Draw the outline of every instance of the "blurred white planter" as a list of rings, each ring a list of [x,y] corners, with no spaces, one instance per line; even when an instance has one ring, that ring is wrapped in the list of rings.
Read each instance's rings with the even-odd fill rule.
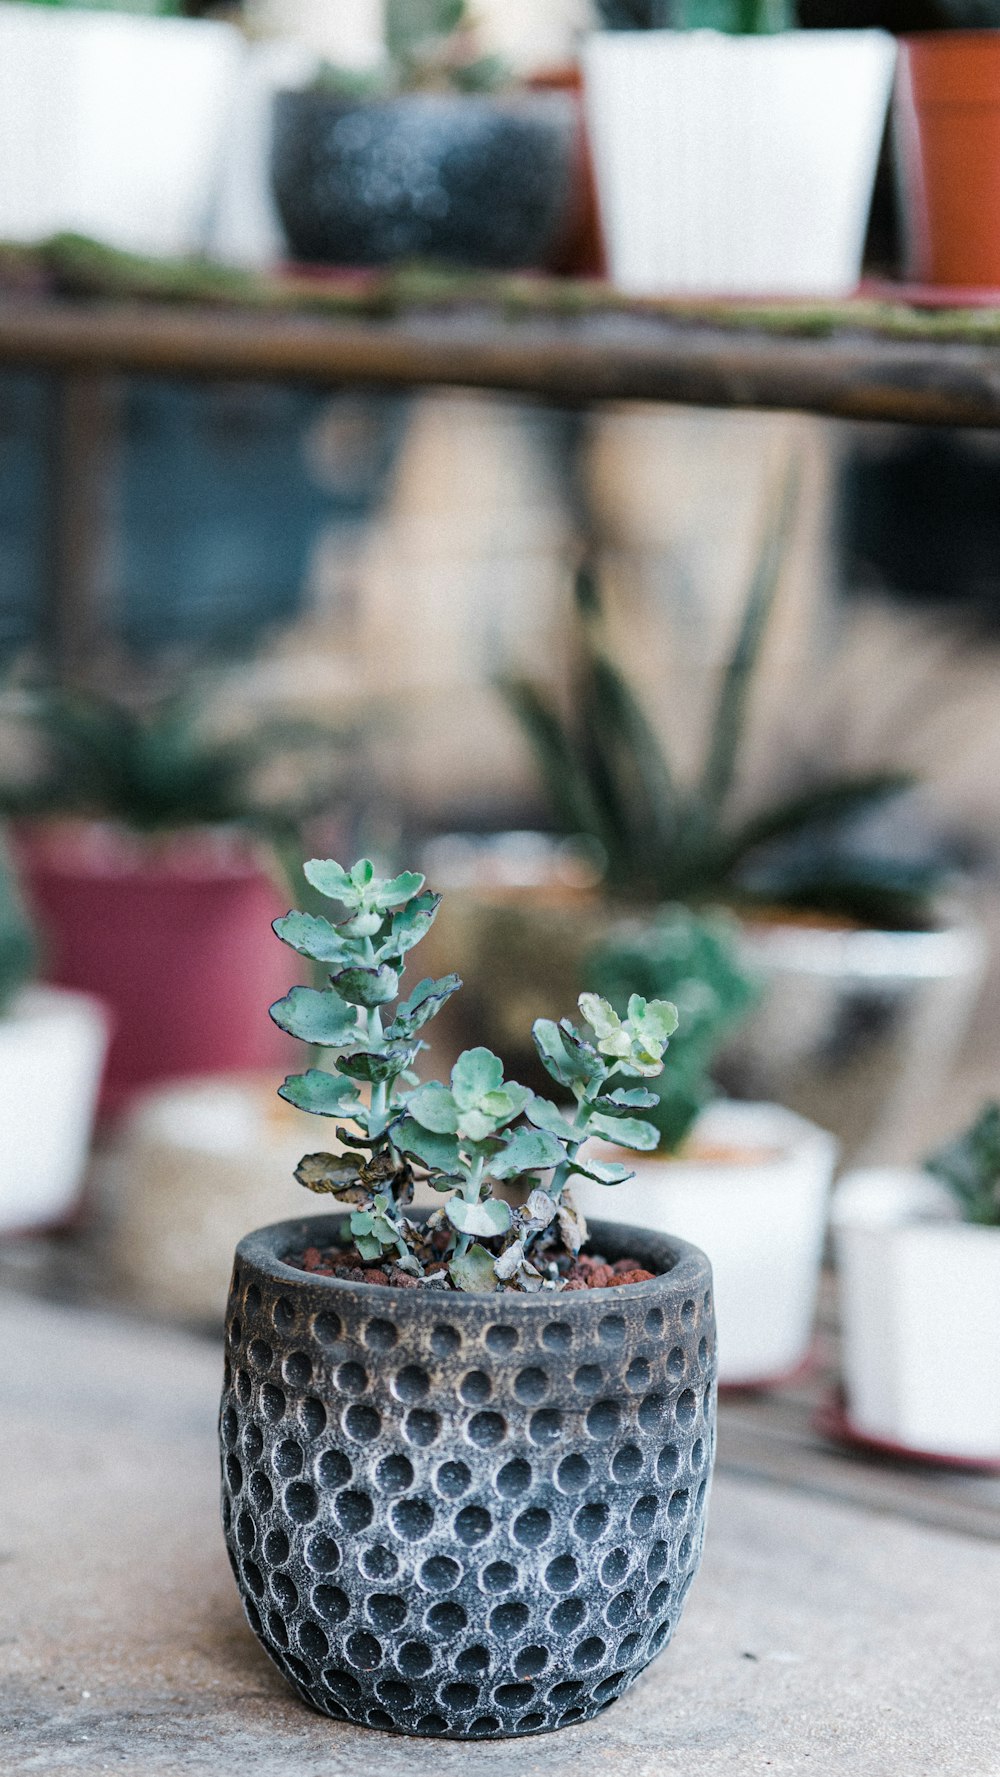
[[[809,1356],[829,1191],[837,1148],[833,1137],[780,1106],[719,1101],[701,1114],[691,1139],[693,1157],[665,1158],[607,1150],[635,1167],[636,1178],[613,1188],[578,1180],[573,1193],[586,1215],[658,1230],[693,1242],[707,1253],[713,1269],[719,1338],[719,1382],[728,1385],[755,1385],[781,1380]]]
[[[230,1078],[175,1083],[146,1093],[128,1116],[109,1166],[115,1217],[112,1262],[123,1293],[148,1311],[192,1322],[222,1322],[235,1244],[250,1228],[306,1211],[315,1204],[292,1175],[303,1154],[332,1143],[276,1096],[274,1079]]]
[[[770,36],[731,36],[713,32],[605,32],[591,35],[584,47],[586,105],[611,274],[616,285],[635,293],[838,296],[853,291],[858,281],[871,194],[894,68],[895,44],[879,31],[792,32]]]
[[[840,1292],[843,1369],[849,1421],[861,1435],[926,1454],[1000,1464],[1000,1229],[978,1227],[957,1221],[953,1203],[944,1189],[922,1172],[880,1167],[846,1174],[834,1195],[833,1220]]]
[[[18,995],[10,1011],[0,1021],[0,1233],[24,1232],[59,1224],[73,1212],[87,1162],[96,1103],[109,1033],[108,1017],[99,1002],[82,994],[44,986],[31,986]]]
[[[4,3],[0,8],[0,238],[33,241],[63,230],[80,232],[120,248],[146,253],[180,254],[198,249],[204,241],[244,53],[240,32],[224,23]]]

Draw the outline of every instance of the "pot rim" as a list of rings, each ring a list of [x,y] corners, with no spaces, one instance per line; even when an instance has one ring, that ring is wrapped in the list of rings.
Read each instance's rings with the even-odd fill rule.
[[[278,1254],[299,1242],[316,1244],[309,1234],[328,1234],[347,1218],[346,1211],[283,1220],[248,1232],[237,1244],[234,1265],[249,1265],[276,1284],[309,1288],[329,1296],[331,1301],[353,1299],[366,1303],[396,1298],[405,1309],[440,1317],[447,1302],[447,1312],[472,1316],[502,1308],[504,1313],[552,1315],[558,1303],[558,1312],[585,1319],[597,1311],[607,1312],[617,1294],[616,1290],[544,1291],[529,1295],[518,1292],[464,1292],[456,1290],[401,1290],[390,1285],[360,1283],[312,1273],[286,1263]],[[594,1220],[588,1223],[591,1237],[641,1258],[650,1257],[667,1267],[647,1282],[628,1285],[628,1301],[658,1298],[665,1292],[692,1293],[712,1288],[711,1264],[702,1250],[687,1241],[629,1225]],[[414,1220],[429,1213],[418,1211]]]

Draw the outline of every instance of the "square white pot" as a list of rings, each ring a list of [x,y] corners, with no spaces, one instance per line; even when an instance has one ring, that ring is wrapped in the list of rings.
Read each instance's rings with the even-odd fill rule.
[[[721,1149],[747,1149],[751,1158],[666,1158],[606,1149],[635,1168],[635,1179],[610,1188],[578,1179],[572,1190],[585,1215],[647,1228],[687,1239],[705,1250],[713,1267],[718,1338],[720,1384],[746,1386],[780,1380],[799,1367],[809,1355],[830,1185],[837,1152],[836,1141],[823,1130],[778,1106],[719,1101],[702,1113],[693,1133],[694,1144]]]
[[[86,1165],[100,1081],[109,1035],[109,1018],[100,1003],[81,993],[36,985],[21,991],[0,1025],[0,1234],[28,1232],[60,1223],[73,1212]]]
[[[592,35],[583,47],[586,105],[611,277],[620,288],[638,294],[674,293],[840,297],[858,283],[869,206],[894,69],[895,43],[880,31],[789,32],[771,36],[732,36],[709,31],[605,32]]]
[[[0,238],[33,241],[61,231],[81,232],[118,248],[152,254],[182,254],[200,249],[206,238],[228,124],[244,57],[243,39],[234,27],[220,22],[132,16],[111,12],[5,4],[0,5]]]
[[[833,1215],[841,1310],[843,1372],[850,1422],[861,1434],[919,1452],[961,1459],[1000,1462],[1000,1230],[958,1222],[949,1195],[924,1173],[898,1168],[860,1170],[845,1176],[835,1193]]]

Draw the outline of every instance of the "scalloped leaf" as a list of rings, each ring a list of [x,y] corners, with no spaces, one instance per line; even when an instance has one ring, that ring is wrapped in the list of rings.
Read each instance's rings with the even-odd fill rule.
[[[456,1134],[459,1124],[459,1114],[454,1098],[449,1089],[439,1082],[431,1082],[417,1088],[410,1096],[407,1102],[408,1113],[423,1127],[434,1132],[446,1134]]]
[[[358,1080],[373,1084],[385,1082],[396,1078],[412,1064],[419,1046],[393,1042],[380,1051],[358,1050],[340,1054],[337,1060],[338,1070],[352,1080]]]
[[[451,1071],[451,1087],[455,1102],[462,1110],[477,1108],[486,1094],[498,1091],[503,1083],[503,1065],[500,1058],[484,1047],[476,1047],[460,1054]]]
[[[399,975],[389,964],[384,963],[374,968],[351,968],[341,971],[331,977],[334,986],[343,999],[366,1008],[375,1008],[396,999],[399,989]]]
[[[600,1112],[593,1112],[588,1120],[588,1134],[601,1136],[617,1145],[638,1151],[652,1151],[658,1147],[660,1140],[659,1132],[653,1124],[642,1119],[606,1115]]]
[[[604,1064],[589,1045],[585,1043],[567,1019],[557,1023],[548,1019],[535,1020],[532,1030],[533,1039],[546,1071],[563,1086],[571,1088],[578,1084],[587,1085],[599,1078],[606,1072]]]
[[[280,940],[300,954],[323,963],[339,962],[349,956],[350,952],[342,934],[331,922],[322,917],[293,910],[273,922],[273,929]]]
[[[392,1144],[403,1154],[434,1170],[443,1169],[449,1172],[458,1166],[459,1149],[456,1135],[428,1130],[411,1117],[407,1116],[394,1126],[391,1133]]]
[[[448,1271],[457,1288],[468,1293],[482,1293],[496,1291],[498,1284],[493,1256],[481,1245],[475,1244],[465,1254],[452,1260],[448,1267]]]
[[[645,1088],[635,1088],[631,1089],[617,1088],[615,1090],[601,1094],[600,1101],[601,1105],[613,1105],[625,1108],[646,1109],[654,1108],[660,1101],[657,1095]]]
[[[544,1170],[560,1165],[566,1158],[564,1148],[554,1136],[544,1129],[533,1128],[518,1130],[510,1137],[502,1151],[489,1162],[489,1172],[496,1179],[508,1179],[529,1171]]]
[[[429,891],[416,897],[399,910],[393,913],[391,924],[391,942],[400,955],[404,954],[420,942],[429,930],[435,919],[442,897]]]
[[[278,1089],[279,1095],[296,1108],[309,1113],[326,1116],[347,1116],[359,1102],[356,1089],[350,1080],[342,1079],[314,1067],[301,1074],[289,1076]]]
[[[533,1095],[525,1108],[525,1115],[535,1127],[546,1130],[562,1140],[569,1142],[579,1142],[582,1138],[583,1131],[575,1127],[552,1101]]]
[[[398,1007],[392,1022],[385,1032],[387,1039],[408,1038],[414,1034],[433,1018],[450,997],[463,985],[457,974],[451,974],[438,979],[427,978],[420,982],[406,1001]]]
[[[333,989],[318,990],[298,985],[269,1008],[269,1015],[275,1024],[295,1037],[308,1043],[328,1047],[340,1047],[354,1043],[359,1033],[356,1007],[347,1004]]]
[[[365,1158],[358,1154],[332,1154],[321,1152],[303,1156],[294,1173],[297,1182],[313,1192],[359,1201],[368,1197],[369,1190],[361,1181],[360,1174]]]
[[[407,904],[418,896],[424,885],[425,877],[415,872],[403,872],[397,876],[377,885],[373,900],[374,906],[385,911]]]
[[[513,1218],[510,1206],[501,1199],[489,1198],[472,1204],[457,1194],[449,1199],[445,1206],[445,1212],[450,1223],[461,1233],[488,1238],[500,1236],[507,1232],[511,1225]]]
[[[625,1182],[635,1176],[634,1171],[626,1165],[618,1162],[606,1162],[593,1160],[585,1157],[578,1157],[573,1164],[573,1175],[579,1174],[588,1179],[606,1186],[611,1186]]]
[[[349,906],[356,905],[360,899],[351,875],[332,859],[312,859],[303,863],[303,873],[307,882],[321,894],[328,898],[338,900]]]

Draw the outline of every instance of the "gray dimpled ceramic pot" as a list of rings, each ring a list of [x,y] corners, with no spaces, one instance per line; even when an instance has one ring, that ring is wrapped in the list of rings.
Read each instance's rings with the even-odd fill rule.
[[[385,1730],[465,1739],[531,1734],[592,1717],[618,1696],[669,1641],[700,1559],[715,1434],[715,1337],[709,1261],[693,1246],[627,1227],[592,1223],[591,1244],[611,1259],[632,1255],[660,1273],[650,1282],[609,1291],[487,1295],[399,1290],[312,1276],[283,1263],[285,1254],[333,1239],[339,1216],[278,1223],[245,1237],[237,1251],[227,1318],[227,1350],[221,1420],[223,1521],[230,1559],[253,1632],[303,1699],[329,1715]]]

